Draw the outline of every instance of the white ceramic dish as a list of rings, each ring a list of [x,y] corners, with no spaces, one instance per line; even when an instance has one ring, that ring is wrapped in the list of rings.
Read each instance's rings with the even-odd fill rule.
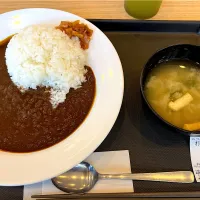
[[[9,186],[29,184],[45,180],[53,177],[71,168],[83,160],[97,148],[106,137],[113,125],[118,115],[121,105],[123,96],[124,84],[123,73],[121,63],[117,53],[115,49],[107,37],[96,27],[85,19],[69,13],[57,10],[47,9],[23,9],[5,13],[0,15],[0,25],[1,29],[0,34],[0,40],[1,40],[17,32],[22,28],[34,24],[53,24],[58,25],[61,20],[69,20],[73,21],[78,19],[85,23],[94,30],[93,37],[90,44],[89,53],[89,66],[91,66],[95,74],[97,89],[94,105],[84,123],[70,136],[61,142],[51,147],[41,151],[30,153],[19,153],[0,152],[0,185]]]

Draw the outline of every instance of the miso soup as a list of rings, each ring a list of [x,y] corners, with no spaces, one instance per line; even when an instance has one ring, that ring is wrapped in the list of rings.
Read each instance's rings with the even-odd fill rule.
[[[155,67],[152,70],[149,74],[145,86],[145,95],[149,103],[152,107],[163,119],[172,124],[180,128],[192,131],[195,130],[200,130],[200,67],[198,64],[188,61],[171,61],[159,64]]]

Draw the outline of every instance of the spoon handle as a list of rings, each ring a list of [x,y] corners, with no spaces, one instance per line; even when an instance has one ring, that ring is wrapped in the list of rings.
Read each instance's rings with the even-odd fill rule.
[[[174,172],[166,172],[148,173],[144,173],[126,174],[99,174],[99,178],[102,179],[114,179],[131,180],[135,180],[154,181],[167,182],[186,183],[193,183],[194,181],[194,176],[192,172],[188,171],[176,171]]]

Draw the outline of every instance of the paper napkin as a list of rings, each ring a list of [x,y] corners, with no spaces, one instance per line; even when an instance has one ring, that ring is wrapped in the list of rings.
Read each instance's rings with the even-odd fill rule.
[[[85,161],[93,165],[98,172],[102,174],[108,174],[127,173],[131,173],[131,168],[130,163],[129,152],[126,150],[122,151],[118,151],[100,152],[96,152],[90,155]],[[132,192],[134,191],[133,186],[133,184],[131,180],[119,180],[115,179],[113,180],[99,180],[94,187],[90,192],[91,193],[113,193],[128,192]],[[48,180],[41,183],[39,183],[31,185],[24,186],[24,200],[31,200],[31,195],[36,194],[62,194],[63,192],[56,188],[51,181],[52,180]]]

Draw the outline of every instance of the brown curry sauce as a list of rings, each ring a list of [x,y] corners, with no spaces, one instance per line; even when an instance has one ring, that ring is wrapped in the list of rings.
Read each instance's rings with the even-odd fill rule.
[[[67,94],[65,102],[59,104],[57,108],[53,109],[49,99],[49,92],[46,92],[46,88],[37,88],[37,90],[29,90],[24,93],[21,93],[11,80],[7,71],[5,60],[5,55],[6,43],[5,40],[0,45],[0,150],[15,152],[31,152],[44,149],[58,143],[66,138],[78,128],[87,116],[92,106],[94,100],[96,84],[95,81],[95,77],[91,68],[87,66],[86,82],[79,88],[75,90],[71,89],[69,93]],[[7,40],[8,43],[9,38]]]

